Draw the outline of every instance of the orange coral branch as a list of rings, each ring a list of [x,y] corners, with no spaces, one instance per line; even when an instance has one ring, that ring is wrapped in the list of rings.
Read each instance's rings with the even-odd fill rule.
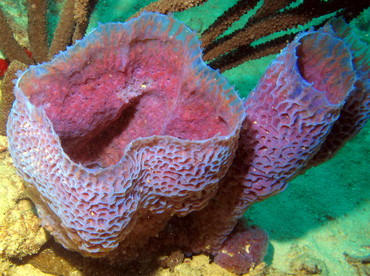
[[[16,72],[20,70],[25,70],[28,66],[16,60],[13,60],[10,64],[6,73],[5,73],[3,82],[1,87],[0,108],[0,135],[6,135],[6,126],[8,115],[12,106],[13,102],[15,98],[13,93],[14,83],[12,82],[16,77]]]
[[[347,20],[356,17],[363,10],[369,6],[365,3],[353,3],[346,0],[331,0],[323,2],[319,0],[304,0],[303,3],[293,8],[289,6],[292,2],[287,0],[278,1],[276,0],[265,0],[263,4],[249,20],[245,26],[229,35],[217,39],[228,25],[229,26],[240,17],[240,10],[244,9],[248,10],[246,3],[250,1],[240,0],[212,24],[210,28],[203,33],[201,38],[204,42],[204,59],[210,62],[211,67],[220,69],[221,71],[226,70],[238,65],[247,60],[260,58],[267,54],[271,54],[276,53],[283,48],[287,41],[292,39],[295,35],[286,35],[280,38],[273,39],[272,41],[258,45],[254,47],[250,45],[259,39],[280,31],[285,31],[301,25],[307,24],[314,18],[329,14],[335,12],[339,15],[343,15]]]
[[[74,11],[75,0],[67,0],[64,5],[62,13],[56,29],[54,35],[49,51],[48,55],[50,59],[56,54],[63,50],[70,44],[72,40],[72,36],[75,28]]]
[[[310,21],[312,17],[308,15],[302,14],[281,13],[271,17],[265,19],[265,20],[257,22],[251,26],[247,25],[242,29],[235,32],[228,36],[223,39],[220,39],[214,48],[205,52],[204,59],[207,60],[211,60],[223,54],[231,51],[241,46],[250,45],[253,41],[282,30],[287,30],[296,26],[300,24],[304,24]]]
[[[236,50],[230,53],[221,56],[211,61],[209,64],[212,68],[217,68],[222,72],[229,69],[233,68],[247,61],[252,60],[258,59],[262,57],[277,53],[290,41],[294,38],[295,34],[290,34],[275,39],[271,41],[258,45],[258,47],[254,47],[247,45],[240,47]]]
[[[90,16],[93,9],[97,1],[98,0],[75,0],[74,9],[74,19],[76,23],[76,27],[73,36],[73,44],[78,40],[82,39],[85,34],[86,30],[88,26]]]
[[[236,21],[240,19],[240,17],[246,13],[255,6],[258,2],[258,0],[248,1],[243,0],[239,0],[236,4],[227,10],[226,12],[216,19],[216,21],[207,28],[202,34],[201,38],[202,42],[202,46],[205,48],[214,40],[232,25]]]
[[[130,18],[133,18],[139,16],[143,11],[154,12],[158,12],[162,14],[167,14],[173,12],[177,12],[186,10],[196,6],[198,6],[209,0],[158,0],[146,6],[136,13]]]
[[[30,49],[32,53],[32,57],[38,64],[47,60],[48,48],[47,38],[46,21],[46,13],[47,5],[45,0],[27,0],[26,5],[27,3],[28,15],[28,34],[30,46]]]
[[[4,53],[6,56],[10,61],[17,60],[28,65],[34,64],[33,60],[26,54],[22,46],[20,46],[18,42],[14,39],[12,32],[12,31],[2,10],[0,8],[0,32],[1,36],[0,43],[0,48]]]

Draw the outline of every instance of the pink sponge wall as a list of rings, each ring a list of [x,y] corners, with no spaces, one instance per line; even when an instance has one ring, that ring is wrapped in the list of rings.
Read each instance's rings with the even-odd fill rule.
[[[255,202],[263,200],[284,190],[291,179],[298,174],[307,163],[319,150],[337,119],[345,102],[353,88],[356,79],[350,51],[341,38],[323,31],[310,31],[301,34],[283,50],[268,68],[256,87],[245,101],[246,117],[243,124],[235,159],[227,174],[221,181],[217,194],[203,210],[189,215],[187,225],[191,225],[192,236],[198,236],[192,243],[192,250],[198,252],[205,251],[217,256],[215,261],[222,266],[239,273],[246,273],[245,268],[251,266],[250,259],[260,259],[265,253],[265,240],[259,240],[261,250],[250,256],[244,250],[240,250],[241,237],[248,236],[249,227],[245,229],[245,234],[238,232],[238,238],[233,237],[232,231],[249,206]]]
[[[304,165],[319,149],[339,115],[342,108],[355,82],[355,73],[352,63],[352,56],[342,40],[332,35],[320,32],[302,33],[290,44],[283,51],[267,70],[264,76],[245,102],[247,117],[242,128],[242,137],[239,144],[245,155],[254,154],[253,162],[237,168],[238,172],[233,175],[234,179],[244,182],[248,190],[246,200],[251,202],[261,200],[278,192],[285,188],[286,183],[294,177]]]
[[[61,140],[64,151],[75,161],[91,167],[95,165],[103,167],[117,163],[121,159],[123,151],[129,142],[138,138],[156,135],[170,135],[181,139],[202,140],[210,138],[218,134],[225,136],[231,131],[243,111],[239,108],[235,115],[230,112],[229,103],[238,100],[236,94],[215,71],[198,69],[198,67],[205,68],[200,56],[199,42],[193,33],[176,21],[165,29],[159,19],[153,16],[144,23],[136,21],[128,25],[113,23],[103,25],[68,51],[60,54],[50,63],[35,67],[27,71],[17,85],[29,99],[32,104],[43,109],[53,125],[54,130]],[[225,89],[224,96],[219,90]],[[211,78],[216,78],[218,82],[213,82]]]
[[[336,36],[342,39],[346,46],[351,52],[353,58],[352,62],[356,73],[354,86],[347,99],[341,111],[339,119],[335,122],[320,150],[311,161],[307,164],[307,168],[321,163],[333,157],[344,144],[347,141],[356,135],[364,127],[370,116],[370,50],[367,44],[360,40],[353,31],[352,29],[342,18],[330,20],[330,24],[326,24],[321,30]]]
[[[211,69],[201,59],[200,43],[193,32],[173,18],[153,13],[146,13],[127,23],[110,23],[102,25],[72,47],[56,56],[51,62],[31,67],[19,76],[15,90],[16,99],[8,121],[9,150],[19,173],[27,182],[30,195],[37,207],[44,226],[67,248],[92,257],[107,257],[120,262],[150,255],[160,247],[180,248],[190,254],[203,252],[213,255],[216,263],[238,274],[245,273],[262,261],[267,249],[268,235],[258,227],[245,225],[240,219],[251,204],[265,199],[284,190],[291,179],[308,167],[331,157],[332,153],[363,126],[369,117],[369,79],[368,52],[364,51],[348,32],[344,22],[334,21],[320,30],[301,33],[278,55],[244,103],[236,92],[218,72]]]
[[[242,102],[234,90],[219,73],[206,66],[201,59],[200,45],[194,33],[181,23],[170,17],[152,13],[147,13],[127,23],[110,23],[99,27],[77,44],[56,56],[51,62],[31,67],[19,76],[15,89],[16,99],[8,123],[8,133],[11,154],[18,171],[27,182],[31,196],[36,204],[43,223],[56,239],[66,247],[90,256],[103,256],[114,250],[120,243],[132,252],[144,245],[146,240],[160,232],[173,215],[184,216],[193,211],[202,209],[214,195],[219,181],[225,174],[231,164],[244,114]],[[126,253],[126,260],[133,256]]]

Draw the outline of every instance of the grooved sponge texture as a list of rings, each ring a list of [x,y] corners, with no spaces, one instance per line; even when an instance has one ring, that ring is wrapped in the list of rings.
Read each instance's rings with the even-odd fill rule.
[[[184,216],[191,212],[202,209],[216,192],[219,180],[225,175],[232,161],[244,115],[243,104],[235,91],[219,73],[206,66],[201,57],[200,44],[194,33],[181,23],[170,17],[152,13],[146,13],[127,23],[110,23],[101,25],[90,34],[73,46],[57,55],[51,62],[31,67],[19,76],[15,90],[16,99],[8,121],[8,133],[11,154],[18,172],[27,181],[30,194],[37,207],[43,223],[64,247],[95,257],[103,256],[114,250],[121,243],[130,248],[140,245],[142,241],[162,230],[173,215]]]

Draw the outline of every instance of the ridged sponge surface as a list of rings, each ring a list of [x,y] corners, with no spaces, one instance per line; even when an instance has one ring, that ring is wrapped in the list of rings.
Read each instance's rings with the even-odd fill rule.
[[[253,156],[252,162],[244,163],[244,168],[240,167],[234,176],[237,181],[242,181],[248,188],[247,200],[251,202],[261,200],[283,190],[285,186],[318,151],[339,116],[341,109],[354,85],[355,73],[352,63],[352,55],[341,39],[326,33],[319,31],[300,34],[291,44],[289,44],[267,70],[264,76],[245,102],[247,117],[242,128],[242,135],[239,146],[243,149],[244,156]]]
[[[235,91],[219,73],[206,66],[201,58],[200,44],[194,33],[174,18],[153,13],[147,13],[126,23],[109,23],[100,26],[82,40],[57,56],[51,62],[31,67],[19,76],[15,90],[16,99],[8,121],[8,133],[11,154],[20,175],[27,181],[30,194],[36,204],[44,225],[66,247],[90,256],[102,256],[115,249],[120,243],[130,248],[141,245],[145,240],[161,231],[172,216],[183,216],[203,208],[214,195],[219,181],[226,173],[233,159],[244,114],[243,104]]]
[[[215,247],[222,253],[224,249],[232,255],[238,252],[229,252],[236,240],[231,239],[230,233],[249,206],[255,202],[263,200],[284,190],[290,180],[302,171],[310,160],[316,155],[327,138],[338,119],[344,106],[355,86],[356,78],[353,55],[343,39],[334,33],[321,30],[300,33],[277,57],[268,68],[256,87],[245,100],[246,117],[242,126],[238,147],[234,161],[227,174],[221,181],[217,194],[204,209],[188,216],[193,230],[192,236],[197,236],[193,243],[193,251],[207,251],[215,255]],[[228,263],[222,260],[223,254],[218,254],[217,263]],[[359,99],[356,106],[358,107],[364,103]],[[369,94],[368,90],[363,94]]]

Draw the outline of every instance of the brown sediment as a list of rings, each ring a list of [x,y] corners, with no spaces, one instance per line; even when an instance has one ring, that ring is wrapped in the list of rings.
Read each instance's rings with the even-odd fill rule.
[[[41,63],[47,61],[48,49],[47,39],[46,20],[46,16],[47,4],[45,0],[27,0],[26,5],[27,3],[28,17],[28,36],[30,45],[30,49],[32,53],[32,57],[37,63]]]
[[[165,268],[169,268],[170,272],[173,272],[175,267],[178,265],[183,263],[185,258],[185,257],[184,253],[180,250],[175,250],[170,253],[169,256],[165,256],[158,261],[161,267]]]
[[[0,110],[0,135],[6,135],[6,126],[8,115],[12,106],[13,102],[15,98],[13,93],[14,83],[12,82],[16,77],[16,72],[20,70],[25,70],[28,66],[16,60],[13,60],[10,64],[4,76],[3,82],[1,86]]]

